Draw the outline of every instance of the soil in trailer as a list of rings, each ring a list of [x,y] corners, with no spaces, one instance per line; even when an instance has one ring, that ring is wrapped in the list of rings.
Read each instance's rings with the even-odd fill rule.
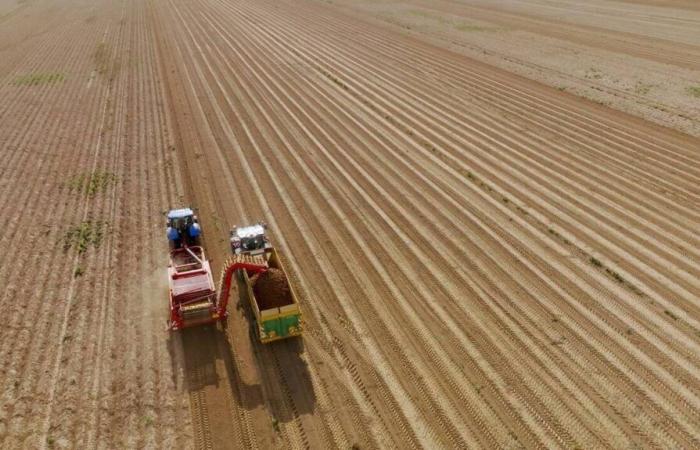
[[[259,306],[260,310],[264,310],[292,304],[293,300],[289,285],[283,271],[275,268],[271,268],[264,273],[253,276],[251,280],[253,284],[253,291]]]

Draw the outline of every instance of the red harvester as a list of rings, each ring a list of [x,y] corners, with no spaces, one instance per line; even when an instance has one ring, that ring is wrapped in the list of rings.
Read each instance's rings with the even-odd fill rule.
[[[243,269],[247,271],[249,275],[266,271],[268,267],[266,260],[260,256],[238,255],[227,261],[221,275],[219,294],[217,298],[210,265],[206,258],[203,248],[199,246],[185,247],[171,250],[168,271],[169,282],[170,318],[169,328],[174,330],[211,323],[225,319],[232,275],[236,270]]]

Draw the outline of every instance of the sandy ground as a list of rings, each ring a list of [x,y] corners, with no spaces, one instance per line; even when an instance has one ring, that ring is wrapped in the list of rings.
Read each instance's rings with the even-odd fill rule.
[[[0,448],[694,448],[700,446],[700,280],[700,163],[698,139],[547,86],[452,50],[431,33],[400,29],[384,20],[385,3],[369,14],[361,2],[353,6],[291,0],[205,0],[91,0],[0,2],[0,218],[3,222],[0,307],[6,319],[0,333]],[[164,211],[183,202],[197,206],[216,274],[228,253],[227,233],[230,225],[266,220],[302,300],[306,331],[304,338],[263,346],[253,338],[248,304],[235,294],[227,327],[204,327],[170,335],[164,329],[166,314]],[[665,37],[679,46],[656,58],[694,58],[691,9],[678,19],[669,12]],[[651,26],[635,43],[655,42],[664,28]],[[625,9],[608,29],[622,34],[629,19]],[[592,27],[589,8],[583,8],[577,27]],[[532,8],[533,1],[503,3],[503,8]],[[534,17],[560,14],[542,6]],[[396,3],[397,17],[413,16]]]
[[[586,1],[512,0],[498,2],[482,0],[418,0],[396,1],[332,0],[332,3],[364,19],[392,25],[403,33],[415,36],[440,46],[613,108],[639,116],[662,125],[700,136],[700,88],[700,61],[700,8],[697,2],[635,1],[622,2],[605,0]]]

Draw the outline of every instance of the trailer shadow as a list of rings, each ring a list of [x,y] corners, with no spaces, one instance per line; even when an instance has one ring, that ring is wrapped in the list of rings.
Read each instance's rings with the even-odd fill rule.
[[[315,413],[316,398],[308,366],[304,356],[304,338],[293,338],[267,344],[260,343],[255,328],[252,310],[241,288],[238,293],[234,290],[231,295],[237,309],[231,312],[228,331],[220,325],[211,325],[189,328],[170,334],[168,341],[168,349],[173,366],[173,376],[183,378],[172,380],[190,393],[203,391],[208,401],[221,401],[229,397],[243,409],[252,410],[264,405],[270,416],[273,429],[280,423],[288,423],[303,415]],[[251,368],[246,361],[255,366],[254,371],[260,376],[251,376]],[[238,373],[237,360],[245,373]],[[230,389],[230,396],[221,389]]]
[[[243,382],[236,370],[233,353],[226,331],[216,324],[185,329],[180,331],[169,339],[169,350],[174,361],[179,360],[180,373],[184,373],[184,387],[190,393],[202,391],[212,400],[222,401],[224,399],[231,398],[242,407],[251,410],[263,404],[263,391],[260,384],[247,384]],[[177,347],[183,349],[180,357],[175,356]],[[232,394],[230,398],[222,389],[230,389]],[[179,339],[181,346],[176,343]]]
[[[242,281],[239,283],[237,309],[242,312],[247,319],[248,327],[248,335],[252,344],[255,360],[262,384],[264,399],[274,427],[279,423],[285,423],[290,422],[302,415],[314,413],[316,405],[316,398],[308,365],[304,357],[304,342],[302,337],[295,337],[266,344],[262,344],[259,340],[253,313],[247,297],[244,293]]]

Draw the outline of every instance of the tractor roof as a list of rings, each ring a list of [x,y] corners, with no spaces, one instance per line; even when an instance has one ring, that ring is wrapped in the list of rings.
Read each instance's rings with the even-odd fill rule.
[[[191,208],[182,208],[180,209],[176,209],[169,211],[168,216],[167,214],[168,219],[175,219],[188,217],[194,215],[194,213]]]
[[[240,227],[236,228],[236,236],[242,239],[245,238],[250,238],[265,234],[265,227],[261,224],[249,225],[251,226]]]

